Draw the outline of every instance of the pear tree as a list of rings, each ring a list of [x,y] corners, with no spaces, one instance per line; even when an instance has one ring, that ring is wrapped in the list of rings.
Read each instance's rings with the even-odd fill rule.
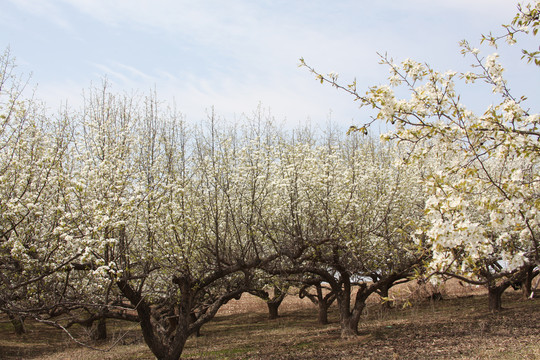
[[[374,109],[376,114],[370,122],[362,126],[351,127],[351,131],[367,132],[370,124],[376,121],[388,122],[394,129],[381,136],[385,140],[407,143],[411,145],[410,163],[420,164],[426,169],[424,185],[428,197],[425,204],[426,222],[417,229],[417,241],[431,249],[432,257],[427,266],[431,273],[457,277],[474,284],[486,286],[489,291],[489,308],[495,311],[501,309],[501,293],[514,282],[534,276],[534,268],[540,262],[539,237],[539,163],[540,115],[527,105],[526,97],[514,94],[504,76],[504,68],[496,52],[483,57],[479,50],[466,41],[461,41],[461,52],[473,60],[471,71],[463,72],[448,71],[440,72],[423,63],[409,59],[397,62],[385,55],[381,57],[381,62],[388,67],[390,74],[387,85],[373,86],[363,93],[357,90],[357,84],[340,85],[337,74],[322,75],[301,60],[301,65],[307,67],[320,80],[351,94],[362,106]],[[492,35],[484,36],[482,40],[497,48],[503,40],[512,46],[522,37],[535,37],[539,28],[540,1],[518,4],[518,12],[509,25],[504,25],[505,33],[500,36]],[[497,99],[478,114],[467,106],[458,91],[458,84],[464,86],[482,82]],[[537,50],[522,49],[523,57],[534,72],[539,64]],[[408,98],[398,95],[408,93]]]

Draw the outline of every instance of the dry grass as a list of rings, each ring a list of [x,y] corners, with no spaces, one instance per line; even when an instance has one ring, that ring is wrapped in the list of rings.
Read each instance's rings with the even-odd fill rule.
[[[280,308],[280,318],[268,321],[266,306],[262,300],[245,294],[240,301],[234,301],[226,305],[212,322],[203,327],[201,337],[188,340],[182,359],[430,359],[540,359],[540,313],[539,298],[531,301],[522,300],[519,292],[509,291],[503,295],[505,310],[497,314],[487,312],[487,300],[482,291],[452,282],[439,289],[421,288],[413,284],[405,284],[395,289],[391,295],[395,300],[395,308],[384,311],[375,295],[371,300],[359,327],[360,334],[357,338],[345,340],[340,338],[338,319],[335,307],[330,310],[330,325],[322,326],[317,324],[316,308],[307,300],[292,296],[287,297]],[[11,359],[25,359],[36,358],[53,360],[68,359],[153,359],[152,355],[143,342],[137,326],[117,323],[108,324],[112,342],[120,338],[119,343],[109,352],[100,352],[77,346],[59,331],[42,325],[28,323],[29,333],[21,338],[13,334],[10,324],[2,322],[0,326],[0,358]],[[426,300],[433,291],[442,293],[446,300],[440,301],[430,301]],[[96,344],[103,348],[109,347],[110,343]],[[84,331],[79,330],[78,335],[84,338]]]

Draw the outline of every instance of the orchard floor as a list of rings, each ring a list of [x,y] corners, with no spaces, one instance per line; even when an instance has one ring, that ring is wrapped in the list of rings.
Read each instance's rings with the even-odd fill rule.
[[[494,315],[487,310],[487,296],[480,291],[454,285],[451,290],[442,291],[444,299],[440,301],[427,300],[422,292],[408,285],[394,291],[395,305],[392,309],[382,309],[378,299],[372,299],[360,323],[358,337],[351,339],[341,339],[336,308],[332,307],[329,315],[330,325],[318,325],[316,308],[307,300],[290,295],[280,307],[280,318],[273,320],[267,320],[266,305],[259,299],[244,295],[241,300],[228,303],[213,320],[202,328],[202,336],[188,341],[181,359],[436,359],[540,359],[540,299],[522,300],[520,292],[509,290],[503,296],[503,311]],[[19,338],[3,316],[0,320],[0,359],[42,359],[55,360],[66,359],[95,360],[154,359],[143,342],[136,324],[108,322],[110,341],[91,345],[105,350],[115,343],[109,351],[98,351],[76,345],[63,331],[31,322],[27,322],[28,333]],[[81,328],[73,330],[80,340],[85,340],[85,331]]]

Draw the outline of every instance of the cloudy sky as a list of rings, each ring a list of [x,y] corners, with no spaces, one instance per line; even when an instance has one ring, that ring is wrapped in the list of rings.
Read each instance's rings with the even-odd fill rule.
[[[260,102],[279,120],[293,125],[309,120],[316,124],[324,124],[330,116],[332,121],[347,125],[362,123],[369,114],[360,110],[348,95],[316,82],[308,71],[297,66],[299,57],[322,72],[337,71],[344,82],[357,78],[359,89],[383,83],[388,72],[378,61],[377,52],[390,54],[396,61],[411,57],[439,69],[466,70],[470,61],[459,54],[458,41],[464,38],[477,45],[482,33],[502,33],[500,25],[510,21],[517,8],[513,0],[401,0],[379,1],[355,0],[226,0],[0,0],[0,48],[9,47],[19,66],[19,71],[32,74],[32,83],[37,84],[37,95],[54,109],[67,100],[71,105],[80,103],[83,89],[100,82],[105,75],[117,91],[136,91],[144,93],[155,87],[159,98],[173,102],[189,121],[199,122],[212,105],[220,116],[231,119],[253,111]],[[519,49],[513,49],[505,59],[510,86],[518,95],[525,94],[536,104],[540,102],[539,78],[536,69],[519,61]],[[484,46],[485,55],[496,50]],[[485,102],[473,97],[473,102]]]

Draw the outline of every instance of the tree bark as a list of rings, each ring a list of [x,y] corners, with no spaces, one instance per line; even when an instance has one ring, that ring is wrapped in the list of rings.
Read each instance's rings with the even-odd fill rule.
[[[319,324],[324,325],[328,324],[328,310],[331,305],[336,299],[335,293],[332,291],[326,294],[327,295],[323,294],[323,289],[321,283],[316,285],[317,295],[317,302],[319,310],[318,319]]]
[[[279,313],[278,310],[280,305],[286,296],[288,288],[282,289],[274,285],[272,297],[267,291],[260,289],[253,289],[248,291],[249,293],[262,299],[266,302],[268,309],[268,319],[275,319],[279,317]]]
[[[393,304],[391,300],[389,298],[389,286],[387,285],[382,285],[378,292],[381,298],[381,304],[384,309],[388,309],[392,308]]]
[[[323,301],[319,301],[318,304],[318,323],[322,325],[326,325],[329,323],[328,318],[328,305],[327,303]]]
[[[193,281],[185,276],[173,278],[174,283],[178,285],[180,290],[180,296],[177,302],[165,304],[160,309],[154,304],[149,304],[141,294],[141,290],[136,291],[126,280],[118,280],[117,284],[122,293],[130,302],[137,312],[140,326],[146,343],[157,359],[162,360],[179,360],[186,342],[190,335],[198,332],[202,325],[214,318],[220,307],[232,299],[239,299],[242,293],[248,290],[244,287],[226,293],[214,299],[208,308],[193,318],[193,314],[196,292]],[[170,316],[174,316],[174,321],[170,322]]]
[[[288,287],[284,288],[286,289],[281,289],[276,286],[275,286],[273,290],[273,294],[272,298],[268,299],[267,304],[269,312],[269,319],[275,319],[279,317],[278,311],[279,307],[286,296],[287,294]]]
[[[269,301],[268,300],[267,305],[269,312],[269,319],[276,319],[279,317],[278,310],[279,307],[281,303],[281,301],[277,302],[273,302]]]
[[[329,323],[328,318],[328,310],[331,304],[335,301],[336,297],[334,292],[332,290],[325,295],[323,292],[323,286],[321,285],[321,281],[311,281],[300,289],[299,297],[302,299],[306,297],[313,303],[317,305],[318,311],[318,323],[322,325],[326,325]],[[314,286],[316,290],[316,294],[311,294],[308,290],[310,286]]]
[[[8,313],[8,315],[9,319],[13,326],[16,334],[18,335],[22,335],[26,333],[26,328],[24,324],[24,318],[18,315],[17,316],[10,313]]]
[[[351,290],[350,277],[342,275],[343,289],[335,289],[340,311],[341,337],[345,338],[358,335],[358,324],[362,313],[366,305],[366,300],[372,293],[377,292],[384,287],[388,289],[398,280],[404,278],[408,272],[404,271],[405,272],[391,274],[380,278],[369,286],[365,283],[361,283],[359,286],[351,308]]]
[[[506,287],[498,286],[491,286],[493,287],[488,287],[488,296],[489,310],[492,312],[497,312],[502,310],[502,295]]]
[[[526,272],[522,282],[522,288],[523,296],[525,299],[530,298],[533,291],[533,280],[540,272],[540,271],[534,271],[535,267],[533,264],[531,267],[530,265],[526,271]]]
[[[350,338],[358,335],[358,323],[354,323],[350,315],[346,315],[348,316],[341,316],[340,322],[341,332],[341,338]]]
[[[193,324],[197,319],[197,316],[192,312],[190,315],[190,319]],[[200,329],[202,328],[198,327],[195,333],[195,334],[196,337],[200,337],[201,335]]]
[[[155,320],[153,316],[151,307],[145,300],[140,293],[134,290],[127,281],[121,280],[118,283],[118,287],[130,302],[131,304],[135,306],[139,317],[141,328],[145,342],[157,359],[162,360],[179,360],[188,336],[187,330],[188,322],[180,320],[176,327],[173,337],[168,343],[165,343],[164,334],[159,333],[156,329],[154,324]]]
[[[343,273],[341,282],[343,286],[339,289],[333,289],[336,293],[340,315],[341,338],[347,338],[359,335],[358,334],[358,325],[360,318],[360,316],[365,306],[365,301],[367,297],[366,285],[362,284],[359,288],[355,298],[354,303],[351,308],[351,285],[349,276]]]
[[[352,317],[352,313],[350,308],[351,302],[351,289],[350,280],[347,275],[342,275],[341,282],[343,286],[341,286],[337,289],[333,289],[336,293],[340,317],[341,338],[346,338],[351,337],[357,335],[357,324],[354,324]]]
[[[106,340],[107,338],[107,333],[106,318],[104,317],[99,319],[93,323],[91,331],[93,341],[94,340]]]
[[[353,337],[358,335],[358,325],[360,318],[360,316],[365,306],[365,302],[361,301],[362,300],[356,301],[352,311],[347,304],[338,302],[338,306],[340,307],[340,320],[341,334],[341,338],[348,338]]]

